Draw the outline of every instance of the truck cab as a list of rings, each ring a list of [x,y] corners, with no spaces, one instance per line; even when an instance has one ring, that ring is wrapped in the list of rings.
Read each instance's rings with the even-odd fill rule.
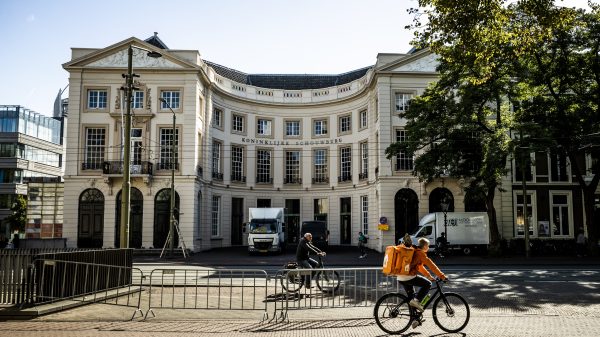
[[[261,253],[274,252],[281,253],[285,247],[285,241],[284,232],[285,228],[284,219],[284,208],[249,208],[249,221],[245,225],[245,229],[248,233],[248,249],[249,253]]]

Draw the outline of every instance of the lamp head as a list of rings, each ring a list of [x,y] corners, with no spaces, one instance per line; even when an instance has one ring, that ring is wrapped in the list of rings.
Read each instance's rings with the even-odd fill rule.
[[[148,56],[152,58],[158,58],[162,57],[162,54],[155,51],[150,51],[147,53],[147,57]]]
[[[160,97],[159,100],[164,103],[166,103],[166,100],[164,98]]]

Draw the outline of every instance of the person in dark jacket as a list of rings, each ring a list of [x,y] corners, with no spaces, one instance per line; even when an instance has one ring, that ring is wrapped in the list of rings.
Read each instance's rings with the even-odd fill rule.
[[[320,264],[315,260],[309,257],[311,252],[316,255],[325,256],[325,252],[323,252],[316,247],[312,243],[312,233],[305,233],[303,237],[299,241],[296,253],[297,262],[300,268],[304,268],[309,269],[315,268]],[[310,288],[310,278],[305,279],[306,287]]]

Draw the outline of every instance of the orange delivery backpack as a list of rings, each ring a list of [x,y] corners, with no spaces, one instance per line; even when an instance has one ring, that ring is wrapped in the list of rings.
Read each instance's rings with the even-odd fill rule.
[[[398,275],[409,275],[410,266],[414,252],[414,248],[411,247],[409,248],[402,245],[397,246],[390,246],[386,247],[383,263],[383,267],[382,272],[387,275],[393,276]]]

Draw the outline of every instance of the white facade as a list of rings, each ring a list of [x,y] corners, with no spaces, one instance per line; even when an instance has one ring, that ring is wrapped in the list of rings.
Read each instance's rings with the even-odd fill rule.
[[[252,86],[223,75],[223,67],[204,62],[197,51],[161,49],[133,37],[108,47],[99,49],[73,49],[72,60],[63,66],[70,74],[69,117],[65,183],[64,234],[68,245],[114,247],[120,206],[116,200],[122,185],[121,117],[125,109],[120,88],[125,84],[121,74],[126,72],[127,47],[133,45],[160,52],[163,58],[151,59],[135,48],[133,66],[141,93],[133,110],[134,148],[131,182],[142,201],[132,202],[132,223],[138,223],[134,247],[161,248],[164,241],[164,203],[155,200],[160,191],[170,188],[169,144],[172,115],[168,109],[161,109],[159,97],[177,97],[176,122],[179,135],[175,188],[179,197],[180,227],[187,247],[196,251],[225,246],[246,244],[241,224],[248,220],[248,208],[264,206],[287,208],[288,241],[293,241],[293,223],[327,216],[331,244],[357,245],[357,232],[368,231],[370,248],[381,251],[417,224],[420,218],[431,211],[430,200],[444,191],[452,193],[455,211],[465,211],[463,183],[447,177],[429,184],[421,183],[411,172],[411,158],[397,161],[385,159],[385,149],[400,137],[406,121],[400,115],[409,98],[421,94],[430,82],[436,79],[434,55],[425,50],[407,54],[379,54],[377,64],[365,69],[362,77],[331,87],[294,90]],[[497,192],[497,214],[512,214],[512,192]],[[387,217],[390,229],[382,232],[377,227],[381,217]],[[498,224],[512,227],[512,216],[501,217]]]

